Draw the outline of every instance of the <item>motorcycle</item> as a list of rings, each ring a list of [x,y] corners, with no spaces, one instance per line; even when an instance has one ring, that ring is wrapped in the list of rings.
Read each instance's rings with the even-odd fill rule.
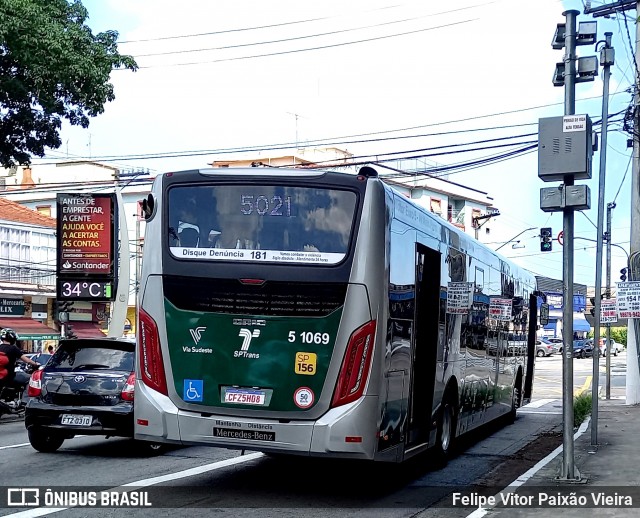
[[[20,415],[24,413],[26,405],[26,393],[32,372],[37,369],[29,364],[18,363],[15,369],[15,376],[12,382],[8,385],[0,388],[0,417],[4,414],[15,414]]]

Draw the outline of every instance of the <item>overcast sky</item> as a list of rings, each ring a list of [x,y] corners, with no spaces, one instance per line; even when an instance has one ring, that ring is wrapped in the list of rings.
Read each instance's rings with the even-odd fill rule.
[[[119,32],[119,52],[134,55],[140,68],[137,72],[113,71],[116,100],[84,130],[65,126],[62,136],[63,146],[35,164],[68,157],[116,158],[110,164],[164,171],[204,167],[213,160],[234,155],[229,151],[259,146],[323,144],[345,149],[357,156],[414,150],[520,136],[516,139],[481,144],[536,140],[538,118],[564,115],[564,89],[551,85],[556,62],[562,61],[564,51],[551,49],[551,39],[567,8],[583,10],[583,1],[537,0],[452,0],[444,3],[420,0],[324,0],[320,2],[254,0],[84,0],[93,33],[111,29]],[[526,247],[513,250],[508,244],[499,251],[537,274],[562,279],[562,251],[556,241],[550,254],[539,252],[539,227],[551,226],[555,236],[562,228],[562,215],[539,210],[539,189],[558,184],[542,182],[537,175],[537,151],[519,157],[449,175],[451,180],[489,193],[501,214],[484,226],[482,240],[494,247],[532,226],[517,239]],[[618,204],[613,213],[613,241],[629,251],[631,156],[621,122],[609,124],[605,201]],[[631,51],[635,46],[635,22],[620,16],[607,20],[598,17],[598,39],[604,39],[605,30],[612,32],[617,64],[612,69],[609,112],[619,122],[632,97],[626,90],[633,81]],[[594,285],[596,237],[599,153],[594,154],[594,179],[585,181],[591,188],[591,210],[575,214],[575,242],[575,282]],[[576,85],[576,113],[586,113],[596,121],[602,116],[602,74],[592,82]],[[511,147],[429,157],[430,163],[447,164],[495,155]],[[617,281],[627,258],[624,252],[613,247],[612,281]],[[598,55],[594,45],[579,47],[578,56]],[[179,156],[149,159],[144,157],[164,154]],[[591,17],[580,13],[578,21],[591,21]]]

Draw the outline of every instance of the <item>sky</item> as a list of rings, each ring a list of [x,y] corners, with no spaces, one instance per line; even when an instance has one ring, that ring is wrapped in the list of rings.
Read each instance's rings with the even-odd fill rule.
[[[93,33],[115,29],[119,34],[119,52],[134,56],[140,68],[137,72],[115,70],[111,76],[116,98],[86,129],[63,125],[62,146],[34,164],[85,156],[126,168],[146,168],[157,172],[205,167],[213,160],[233,157],[235,151],[261,147],[320,145],[342,148],[359,157],[420,150],[428,164],[447,165],[494,155],[514,147],[497,148],[435,155],[438,146],[481,147],[537,140],[537,120],[564,115],[564,88],[552,86],[553,71],[565,52],[550,47],[557,24],[565,22],[564,10],[579,9],[578,21],[592,21],[581,0],[451,0],[445,3],[420,0],[364,0],[308,2],[280,0],[84,0]],[[500,214],[481,228],[481,240],[495,248],[515,238],[499,251],[535,274],[562,279],[562,247],[554,240],[552,252],[540,253],[539,228],[550,226],[555,237],[563,226],[562,213],[544,213],[540,208],[540,188],[557,186],[559,182],[542,182],[537,175],[537,150],[510,159],[450,174],[447,179],[489,193]],[[630,216],[631,154],[621,120],[631,100],[635,43],[635,11],[627,11],[627,17],[597,18],[599,41],[609,30],[616,56],[610,83],[608,139],[604,203],[616,202],[612,222],[612,282],[618,281],[629,248]],[[600,153],[593,156],[593,179],[575,182],[590,186],[592,209],[575,213],[574,282],[595,285]],[[576,85],[576,111],[599,121],[602,115],[602,66],[598,78]],[[578,56],[599,55],[599,45],[578,46]]]

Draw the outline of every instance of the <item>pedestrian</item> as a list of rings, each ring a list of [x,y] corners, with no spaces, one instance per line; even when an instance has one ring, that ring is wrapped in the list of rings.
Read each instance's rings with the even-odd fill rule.
[[[51,345],[49,345],[48,348],[48,354],[49,354],[53,355],[54,353],[54,347]]]

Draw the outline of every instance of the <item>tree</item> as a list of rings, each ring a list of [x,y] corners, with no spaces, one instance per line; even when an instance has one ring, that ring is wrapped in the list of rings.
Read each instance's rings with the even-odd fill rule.
[[[104,104],[115,99],[113,86],[109,81],[112,69],[123,68],[136,71],[138,67],[133,57],[119,54],[116,43],[118,32],[108,31],[94,35],[86,23],[88,12],[79,0],[0,0],[0,165],[7,168],[17,165],[29,165],[32,155],[43,157],[46,147],[57,149],[61,144],[59,133],[63,117],[71,124],[85,128],[89,126],[89,117],[94,117],[104,112]]]

